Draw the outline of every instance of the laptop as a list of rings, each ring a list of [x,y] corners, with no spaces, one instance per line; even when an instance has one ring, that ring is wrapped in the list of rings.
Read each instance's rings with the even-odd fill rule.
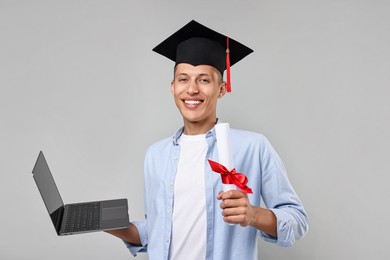
[[[125,228],[129,226],[128,206],[127,199],[119,199],[99,201],[68,204],[64,205],[58,189],[42,151],[39,154],[32,173],[35,181],[49,214],[55,229],[59,236],[84,233]]]

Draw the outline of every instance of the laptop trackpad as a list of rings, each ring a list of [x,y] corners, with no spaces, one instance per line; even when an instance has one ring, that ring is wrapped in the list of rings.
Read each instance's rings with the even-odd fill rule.
[[[102,211],[102,220],[110,220],[123,218],[123,216],[126,216],[127,212],[127,208],[125,207],[109,207],[107,208],[103,208]]]

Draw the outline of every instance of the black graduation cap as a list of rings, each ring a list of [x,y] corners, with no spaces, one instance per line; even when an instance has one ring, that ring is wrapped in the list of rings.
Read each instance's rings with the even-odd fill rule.
[[[205,26],[193,20],[187,24],[165,40],[152,50],[172,60],[177,64],[182,63],[188,63],[194,66],[201,65],[209,65],[214,67],[221,72],[222,76],[225,69],[227,70],[227,91],[231,92],[230,81],[230,67],[252,52],[253,50],[242,44]]]

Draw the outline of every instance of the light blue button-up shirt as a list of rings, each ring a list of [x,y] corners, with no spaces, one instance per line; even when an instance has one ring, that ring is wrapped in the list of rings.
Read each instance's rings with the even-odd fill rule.
[[[218,161],[215,130],[211,129],[206,135],[208,149],[205,162],[205,182],[207,225],[206,235],[207,239],[206,260],[220,260],[239,259],[243,260],[258,259],[256,241],[258,234],[267,241],[273,242],[281,246],[290,246],[298,239],[302,238],[308,230],[307,216],[301,202],[292,187],[287,177],[283,163],[269,142],[263,135],[243,130],[231,129],[231,136],[233,155],[236,171],[246,175],[249,179],[248,186],[253,189],[253,194],[248,195],[251,205],[259,207],[261,198],[266,206],[275,213],[277,220],[277,237],[272,237],[252,227],[242,227],[238,225],[230,225],[224,222],[220,206],[220,201],[216,199],[217,195],[223,188],[219,174],[212,172],[207,159]],[[169,251],[171,239],[174,186],[176,173],[180,154],[180,146],[177,142],[183,131],[183,127],[177,131],[173,137],[162,140],[152,145],[146,153],[144,169],[145,197],[145,220],[132,222],[137,228],[140,235],[142,246],[139,247],[126,243],[133,256],[140,252],[148,252],[149,259],[154,260],[169,259]],[[187,203],[197,203],[197,199],[195,198]]]

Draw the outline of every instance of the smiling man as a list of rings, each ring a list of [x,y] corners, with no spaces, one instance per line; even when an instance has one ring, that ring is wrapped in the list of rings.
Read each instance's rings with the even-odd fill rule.
[[[231,133],[234,160],[237,171],[244,173],[249,179],[248,186],[252,187],[253,193],[249,195],[239,190],[221,192],[222,186],[219,175],[212,172],[208,160],[218,160],[217,141],[214,127],[217,122],[217,103],[230,89],[229,75],[230,67],[253,51],[249,48],[194,21],[193,20],[156,47],[154,51],[175,61],[174,78],[171,83],[171,92],[185,124],[173,136],[153,144],[147,151],[145,161],[145,220],[132,222],[128,229],[112,231],[108,232],[124,240],[133,255],[139,252],[147,252],[151,260],[169,259],[188,260],[210,259],[219,260],[240,259],[245,260],[258,259],[256,238],[262,237],[267,241],[283,246],[290,246],[305,235],[308,229],[307,217],[301,202],[289,182],[283,163],[267,139],[261,134],[232,128]],[[227,82],[223,81],[223,72],[227,69]],[[260,207],[261,198],[266,206]]]
[[[225,84],[222,79],[222,75],[213,67],[209,65],[201,65],[195,66],[185,63],[181,63],[176,66],[174,79],[171,84],[171,91],[177,106],[184,120],[184,134],[192,135],[203,134],[212,128],[216,122],[216,116],[217,100],[225,94],[226,90]]]

